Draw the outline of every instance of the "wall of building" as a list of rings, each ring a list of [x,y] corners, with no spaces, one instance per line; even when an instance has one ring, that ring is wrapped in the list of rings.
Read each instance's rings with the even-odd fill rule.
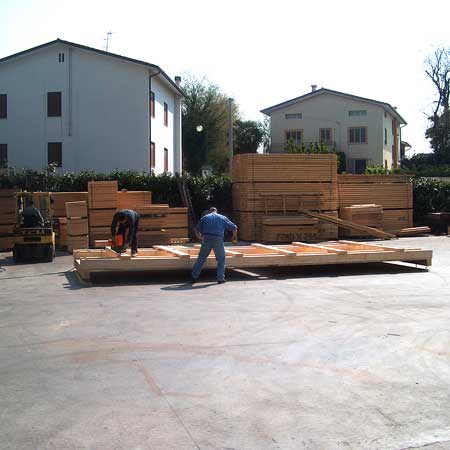
[[[319,128],[332,128],[332,139],[336,144],[337,151],[343,151],[348,159],[365,159],[374,165],[382,165],[387,157],[384,150],[384,109],[380,106],[340,96],[324,93],[302,101],[297,104],[291,105],[271,113],[271,125],[272,151],[283,151],[285,130],[303,130],[303,141],[308,142],[320,141]],[[367,127],[367,144],[349,144],[349,127]],[[366,116],[349,116],[349,111],[362,110],[368,111]],[[286,119],[284,114],[294,114],[301,113],[302,119]],[[389,164],[392,164],[392,157],[389,158]],[[388,128],[388,139],[390,130]]]
[[[62,142],[62,171],[92,170],[106,172],[116,169],[150,170],[149,68],[92,52],[63,45],[53,45],[33,53],[4,62],[0,66],[0,79],[1,93],[8,94],[8,118],[0,121],[0,143],[8,143],[8,166],[42,169],[47,166],[47,142]],[[164,148],[169,149],[169,172],[174,170],[174,114],[176,110],[174,90],[167,87],[161,75],[152,79],[156,102],[156,117],[152,121],[151,134],[156,146],[156,174],[164,171]],[[62,117],[47,117],[47,92],[62,91]],[[164,101],[169,105],[169,125],[164,127]],[[64,53],[64,62],[59,62],[59,53]]]

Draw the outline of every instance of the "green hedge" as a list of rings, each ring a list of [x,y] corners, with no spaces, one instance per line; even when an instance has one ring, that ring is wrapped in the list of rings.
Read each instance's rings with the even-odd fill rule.
[[[45,171],[23,170],[8,169],[0,172],[0,188],[15,188],[32,191],[68,192],[87,191],[88,181],[117,180],[119,189],[152,191],[152,198],[154,203],[167,203],[173,206],[182,206],[176,177],[168,174],[156,175],[145,172],[140,172],[128,170],[122,171],[114,171],[108,174],[104,174],[92,172],[68,173],[49,173]],[[185,176],[184,179],[189,190],[194,210],[198,216],[206,209],[211,206],[215,206],[225,214],[231,214],[232,209],[231,198],[231,180],[227,177],[211,176],[205,178],[201,177]]]
[[[411,179],[413,185],[414,209],[414,222],[420,222],[424,215],[430,212],[446,211],[450,213],[450,182],[421,178],[417,177]]]

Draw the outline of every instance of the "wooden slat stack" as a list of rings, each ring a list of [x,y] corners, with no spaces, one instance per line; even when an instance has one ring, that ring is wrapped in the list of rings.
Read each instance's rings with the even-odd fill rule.
[[[89,239],[88,216],[87,201],[79,201],[77,202],[67,202],[66,205],[67,227],[67,248],[69,252],[73,252],[74,249],[82,249],[89,248]]]
[[[125,209],[129,209],[136,210],[138,207],[152,204],[152,195],[151,191],[132,191],[122,190],[117,193],[117,210]]]
[[[339,211],[339,218],[358,224],[382,230],[383,228],[383,209],[381,205],[369,204],[362,205],[353,205],[345,207],[341,207]],[[341,236],[351,237],[368,236],[363,232],[343,228],[340,232]]]
[[[136,208],[136,210],[140,215],[138,234],[138,243],[139,247],[150,247],[159,244],[165,245],[170,243],[170,237],[164,228],[169,212],[169,205],[161,204],[155,204],[157,205],[141,206]]]
[[[263,240],[269,242],[286,242],[294,240],[313,241],[337,238],[337,225],[313,221],[298,213],[299,207],[315,211],[320,211],[337,218],[338,202],[336,154],[243,154],[233,157],[233,217],[239,228],[239,239],[254,241]]]
[[[117,197],[118,185],[117,181],[92,181],[88,183],[89,228],[89,239],[92,246],[94,245],[95,240],[110,238],[111,233],[110,228],[113,217],[117,209]]]
[[[16,204],[17,202],[14,189],[2,189],[0,192],[0,249],[5,250],[9,250],[13,248],[14,244],[13,232],[16,225]]]
[[[58,217],[53,219],[53,226],[55,234],[55,244],[57,248],[62,249],[67,249],[67,217]]]
[[[382,206],[383,210],[383,229],[388,232],[398,230],[404,228],[409,228],[413,226],[413,191],[408,176],[400,175],[338,175],[339,197],[339,204],[341,209],[352,205],[373,203]]]
[[[53,217],[55,218],[62,217],[66,217],[66,202],[88,201],[88,192],[52,192],[51,196],[53,201],[52,208],[53,206]]]

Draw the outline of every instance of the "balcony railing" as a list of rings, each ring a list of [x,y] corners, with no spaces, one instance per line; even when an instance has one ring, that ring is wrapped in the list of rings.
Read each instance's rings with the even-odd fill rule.
[[[292,141],[294,146],[305,147],[305,149],[310,148],[314,148],[316,145],[321,147],[325,147],[328,151],[332,152],[334,151],[338,151],[337,145],[336,141],[325,142],[315,141],[303,141],[299,143],[296,143]],[[286,142],[282,142],[272,141],[270,151],[277,152],[285,151],[289,144]]]

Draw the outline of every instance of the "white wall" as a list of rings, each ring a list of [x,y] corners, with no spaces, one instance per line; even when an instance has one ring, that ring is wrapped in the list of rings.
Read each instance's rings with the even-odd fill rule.
[[[271,113],[271,127],[272,151],[283,151],[285,130],[303,129],[303,141],[308,142],[319,141],[319,128],[332,128],[332,141],[336,141],[336,149],[345,152],[347,159],[365,159],[370,160],[371,164],[378,165],[384,164],[384,159],[388,159],[389,168],[392,162],[392,156],[387,155],[386,150],[392,147],[391,121],[389,122],[388,133],[388,146],[384,149],[384,109],[380,106],[335,95],[324,93],[302,101],[296,105],[291,105]],[[349,144],[348,139],[348,128],[367,126],[367,144]],[[367,116],[349,116],[349,110],[367,110]],[[302,113],[302,119],[285,119],[286,113]]]
[[[23,167],[39,169],[47,166],[47,142],[62,142],[63,163],[61,171],[92,170],[106,172],[116,169],[150,170],[149,67],[131,63],[112,57],[80,49],[57,44],[0,64],[0,93],[8,94],[8,118],[0,121],[0,143],[8,143],[8,166],[13,167]],[[156,117],[152,121],[152,139],[156,146],[156,174],[164,170],[164,147],[169,149],[169,172],[174,170],[174,116],[176,95],[161,75],[153,78],[152,86],[156,99]],[[51,91],[62,91],[62,117],[47,117],[47,94]],[[163,125],[163,108],[164,100],[169,106],[169,127]],[[64,52],[64,63],[57,62],[59,52]]]

